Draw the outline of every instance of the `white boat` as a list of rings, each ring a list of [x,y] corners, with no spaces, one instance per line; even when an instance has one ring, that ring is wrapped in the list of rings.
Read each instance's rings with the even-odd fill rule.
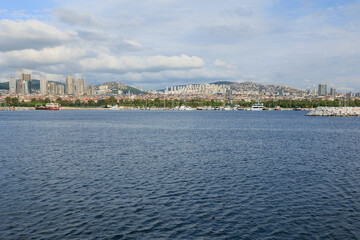
[[[263,111],[264,109],[263,103],[258,103],[260,102],[256,103],[253,105],[252,106],[250,110],[253,111]]]
[[[186,106],[183,105],[181,106],[180,107],[178,110],[184,110],[186,111],[190,110],[194,110],[190,107]]]
[[[121,108],[117,105],[110,107],[109,110],[121,110]]]

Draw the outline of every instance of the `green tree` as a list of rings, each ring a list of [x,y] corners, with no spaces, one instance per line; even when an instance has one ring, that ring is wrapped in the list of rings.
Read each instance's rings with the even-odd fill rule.
[[[96,104],[94,100],[90,100],[86,103],[90,106],[95,106]]]
[[[20,102],[18,98],[14,97],[15,98],[11,98],[11,104],[9,105],[18,106],[20,105]]]
[[[5,98],[5,102],[7,105],[11,105],[12,100],[11,97],[7,97]]]
[[[75,100],[75,105],[78,106],[82,105],[81,104],[81,101],[78,99]]]

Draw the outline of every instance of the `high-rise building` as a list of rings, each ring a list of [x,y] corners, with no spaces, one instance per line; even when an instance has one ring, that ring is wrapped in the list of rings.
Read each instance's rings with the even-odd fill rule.
[[[66,94],[69,95],[74,95],[75,93],[75,81],[74,77],[70,76],[69,76],[67,77],[66,78]]]
[[[85,91],[85,80],[83,79],[77,79],[76,84],[76,94],[77,96],[81,96],[84,95]]]
[[[49,91],[48,91],[50,95],[55,95],[56,93],[56,83],[55,82],[51,82],[47,85],[49,86]]]
[[[336,96],[336,89],[332,87],[330,89],[330,93],[331,97],[335,98]]]
[[[86,88],[86,93],[89,97],[90,96],[94,95],[95,89],[94,91],[94,86],[92,85],[87,85]]]
[[[64,94],[64,85],[60,84],[59,83],[56,87],[56,95],[61,96],[65,95]]]
[[[324,83],[320,83],[318,86],[318,95],[321,96],[326,96],[327,94],[327,85]]]
[[[46,95],[48,94],[48,81],[45,77],[41,77],[40,80],[40,91],[41,95],[45,96]]]
[[[21,77],[21,79],[17,81],[17,87],[16,85],[17,91],[15,91],[19,94],[23,94],[27,95],[31,94],[31,74],[22,73],[20,77]]]
[[[9,94],[16,94],[16,79],[13,77],[11,77],[9,81]]]
[[[31,74],[22,73],[21,76],[21,80],[26,81],[31,81]]]
[[[25,94],[25,82],[21,80],[16,80],[16,93],[19,94]]]

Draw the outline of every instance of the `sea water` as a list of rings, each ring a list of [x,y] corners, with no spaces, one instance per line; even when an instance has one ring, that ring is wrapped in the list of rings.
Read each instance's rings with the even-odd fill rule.
[[[28,111],[0,112],[0,239],[360,239],[360,118],[326,118],[306,117],[305,112],[279,111],[247,112],[243,111]]]

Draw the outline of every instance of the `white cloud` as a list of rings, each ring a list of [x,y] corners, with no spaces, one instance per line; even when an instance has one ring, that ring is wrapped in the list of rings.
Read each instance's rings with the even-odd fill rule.
[[[53,8],[53,13],[56,19],[63,23],[73,26],[77,25],[86,27],[93,26],[97,24],[95,17],[90,14],[82,13],[77,10],[75,10],[68,8],[59,7],[54,9]]]
[[[322,4],[302,5],[309,1],[303,1],[290,5],[278,0],[235,0],[223,1],[220,5],[217,1],[163,0],[141,0],[135,1],[97,0],[55,0],[58,7],[52,10],[40,9],[36,11],[23,10],[15,14],[5,10],[0,13],[4,18],[24,20],[0,20],[0,79],[8,79],[7,74],[16,66],[21,66],[44,72],[61,75],[78,73],[88,77],[87,82],[106,81],[118,79],[127,83],[133,82],[150,84],[154,86],[163,85],[168,81],[187,82],[222,80],[255,80],[268,79],[269,83],[282,84],[302,88],[321,82],[360,90],[359,71],[360,47],[357,43],[360,36],[358,11],[360,4],[334,3],[330,1]],[[205,65],[205,61],[213,64]]]
[[[215,66],[217,67],[229,69],[236,69],[237,67],[233,65],[231,65],[227,63],[224,61],[217,59],[216,59],[214,63]]]
[[[123,40],[123,42],[131,46],[132,48],[137,49],[142,49],[143,47],[141,44],[135,41],[129,40]]]
[[[26,49],[42,49],[48,47],[58,46],[67,42],[71,40],[71,36],[59,30],[53,26],[44,23],[36,20],[16,21],[4,19],[0,21],[0,51],[6,51]]]
[[[126,72],[163,71],[169,69],[184,69],[199,68],[203,67],[205,63],[201,58],[194,56],[191,57],[186,55],[174,56],[169,57],[160,55],[156,56],[139,57],[137,56],[129,56],[117,57],[105,54],[101,54],[94,58],[90,58],[84,59],[80,61],[80,65],[84,71],[103,71],[118,72],[122,73]]]
[[[41,50],[29,49],[19,50],[0,53],[1,64],[12,66],[21,63],[22,66],[27,65],[32,65],[36,66],[58,64],[63,64],[70,63],[73,59],[77,59],[81,57],[86,56],[87,51],[83,49],[79,49],[62,46],[51,48],[45,48]]]

